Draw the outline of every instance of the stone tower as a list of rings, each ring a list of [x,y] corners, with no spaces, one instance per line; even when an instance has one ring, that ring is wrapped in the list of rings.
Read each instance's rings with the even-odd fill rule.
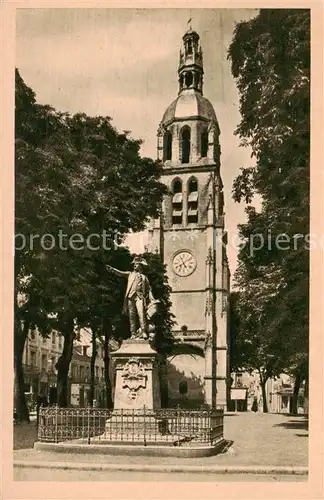
[[[228,318],[229,270],[226,252],[226,233],[224,229],[224,205],[223,186],[220,174],[220,130],[213,106],[203,95],[203,56],[198,34],[190,28],[184,35],[178,70],[179,84],[178,96],[165,111],[158,129],[157,153],[164,166],[163,181],[170,190],[163,202],[163,217],[159,220],[152,220],[149,229],[149,247],[151,251],[157,251],[163,256],[172,290],[172,310],[177,323],[174,331],[175,337],[181,338],[184,346],[191,344],[201,348],[203,358],[203,386],[204,402],[213,405],[226,405],[228,373]],[[189,365],[191,357],[187,356]]]

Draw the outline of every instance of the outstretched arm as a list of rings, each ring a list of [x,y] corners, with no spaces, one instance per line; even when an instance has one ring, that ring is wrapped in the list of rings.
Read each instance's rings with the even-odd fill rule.
[[[126,271],[122,271],[115,268],[107,264],[106,267],[107,270],[110,271],[116,275],[122,277],[128,277],[130,273],[131,272]]]

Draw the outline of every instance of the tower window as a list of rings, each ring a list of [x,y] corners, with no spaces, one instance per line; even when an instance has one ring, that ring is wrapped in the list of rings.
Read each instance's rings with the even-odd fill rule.
[[[181,135],[182,143],[182,149],[181,162],[184,163],[189,163],[190,157],[190,135],[191,137],[190,129],[191,128],[187,127],[185,128],[184,128]]]
[[[180,89],[182,89],[184,84],[184,75],[182,74],[179,79],[180,87]]]
[[[182,183],[180,179],[176,179],[173,183],[172,196],[172,223],[173,225],[178,224],[182,224],[183,216],[183,202],[182,187]]]
[[[187,51],[188,55],[191,55],[193,53],[192,42],[193,41],[188,41],[187,47]]]
[[[193,76],[192,72],[187,72],[189,73],[186,73],[185,77],[185,81],[186,87],[190,87],[193,83]]]
[[[198,184],[197,179],[193,178],[189,181],[188,190],[188,223],[193,223],[197,224],[198,222]]]
[[[164,145],[163,149],[164,153],[164,161],[169,160],[171,160],[172,156],[172,135],[170,131],[167,131],[164,135]]]
[[[207,130],[203,130],[201,134],[201,157],[207,157],[208,153],[208,132]]]

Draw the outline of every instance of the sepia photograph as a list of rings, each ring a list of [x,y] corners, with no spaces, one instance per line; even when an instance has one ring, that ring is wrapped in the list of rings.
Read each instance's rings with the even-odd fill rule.
[[[151,482],[226,483],[307,483],[309,479],[309,413],[310,250],[324,250],[324,238],[311,229],[310,202],[311,8],[64,8],[17,8],[15,11],[14,98],[14,260],[12,384],[13,482]]]

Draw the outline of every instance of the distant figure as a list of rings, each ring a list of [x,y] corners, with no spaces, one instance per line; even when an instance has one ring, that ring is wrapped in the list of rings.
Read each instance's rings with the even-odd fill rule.
[[[43,391],[38,395],[37,399],[36,410],[36,424],[38,429],[39,421],[39,415],[40,407],[42,406],[47,407],[48,405],[48,401],[47,397]]]
[[[258,410],[257,396],[256,398],[255,396],[252,404],[251,411],[255,412],[255,414]]]
[[[154,300],[148,278],[143,274],[143,270],[147,263],[143,258],[135,257],[133,261],[134,271],[123,271],[116,269],[109,265],[106,266],[108,270],[119,276],[128,278],[128,280],[123,309],[123,313],[129,316],[131,338],[141,337],[147,339],[149,335],[148,326],[147,308]],[[137,318],[138,318],[140,326],[139,332],[137,330]]]

